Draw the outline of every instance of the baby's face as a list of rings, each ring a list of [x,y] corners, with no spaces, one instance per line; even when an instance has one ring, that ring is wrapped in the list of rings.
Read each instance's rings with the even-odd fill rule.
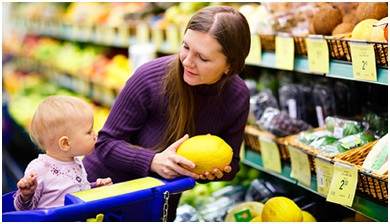
[[[72,156],[81,156],[86,155],[91,153],[95,145],[97,138],[97,134],[94,130],[93,128],[94,124],[94,118],[92,112],[91,113],[91,114],[87,116],[80,116],[80,118],[73,120],[74,124],[72,132],[70,139],[71,145],[71,150],[72,154],[75,154]]]

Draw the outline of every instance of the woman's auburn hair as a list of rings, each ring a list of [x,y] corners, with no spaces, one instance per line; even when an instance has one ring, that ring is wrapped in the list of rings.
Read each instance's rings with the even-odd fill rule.
[[[250,45],[250,31],[248,23],[245,17],[233,7],[220,5],[221,6],[211,6],[200,9],[190,20],[187,25],[185,32],[189,29],[210,34],[213,37],[220,43],[222,53],[226,56],[230,69],[228,73],[222,76],[221,84],[221,88],[231,76],[238,74],[244,69],[245,63],[245,59],[249,53]],[[165,134],[160,143],[156,147],[159,152],[163,150],[186,134],[190,136],[194,135],[195,131],[194,115],[195,103],[194,99],[195,95],[195,88],[185,83],[183,77],[184,69],[178,55],[169,65],[168,71],[163,83],[163,96],[168,100],[167,109],[167,128]]]

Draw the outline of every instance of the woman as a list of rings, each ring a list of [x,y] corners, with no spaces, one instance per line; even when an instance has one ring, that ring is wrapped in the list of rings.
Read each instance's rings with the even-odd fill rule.
[[[191,19],[186,28],[179,54],[158,58],[141,66],[127,82],[115,102],[104,126],[101,131],[93,153],[85,157],[83,161],[88,173],[88,177],[92,180],[99,176],[110,176],[114,183],[147,176],[171,179],[181,176],[187,176],[195,178],[199,182],[205,183],[211,180],[226,181],[231,181],[239,170],[239,153],[249,110],[249,91],[244,82],[238,75],[243,70],[250,46],[250,33],[248,24],[244,16],[232,7],[226,6],[211,6],[199,10]],[[224,139],[233,149],[234,153],[232,162],[222,170],[217,169],[212,172],[199,175],[182,168],[181,164],[194,167],[192,162],[176,154],[177,149],[188,137],[201,134],[209,134],[216,135]],[[171,195],[169,203],[169,221],[173,221],[180,195]]]

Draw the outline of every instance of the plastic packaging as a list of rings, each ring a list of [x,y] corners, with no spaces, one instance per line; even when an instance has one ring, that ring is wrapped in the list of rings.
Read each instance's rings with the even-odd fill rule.
[[[260,129],[267,131],[279,137],[284,137],[290,135],[299,133],[299,132],[312,129],[312,126],[306,123],[305,121],[289,117],[289,116],[285,111],[281,111],[275,108],[267,107],[260,119],[257,123]]]
[[[368,129],[367,128],[362,122],[354,120],[351,120],[344,118],[332,116],[328,116],[325,120],[326,124],[326,129],[331,132],[332,132],[333,137],[340,138],[341,138],[359,133]]]
[[[329,116],[333,116],[336,112],[335,106],[335,102],[334,98],[333,91],[330,86],[322,84],[315,84],[313,90],[312,94],[313,98],[313,102],[315,109],[317,117],[317,122],[319,127],[321,127],[325,125],[325,118]]]
[[[278,108],[278,104],[277,99],[273,95],[270,89],[267,89],[255,95],[250,98],[250,111],[252,111],[257,121],[258,120],[259,120],[267,107]]]
[[[356,134],[345,137],[329,145],[322,146],[318,148],[319,151],[326,154],[330,156],[333,156],[338,154],[343,153],[351,149],[359,147],[364,145],[377,139],[369,132],[362,132],[357,134]]]

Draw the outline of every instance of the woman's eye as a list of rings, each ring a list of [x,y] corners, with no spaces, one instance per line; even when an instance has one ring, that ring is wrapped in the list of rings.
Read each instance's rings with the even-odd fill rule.
[[[185,49],[189,49],[189,47],[187,45],[183,44],[183,48]]]
[[[209,60],[202,58],[200,55],[199,57],[202,61],[207,62]]]

